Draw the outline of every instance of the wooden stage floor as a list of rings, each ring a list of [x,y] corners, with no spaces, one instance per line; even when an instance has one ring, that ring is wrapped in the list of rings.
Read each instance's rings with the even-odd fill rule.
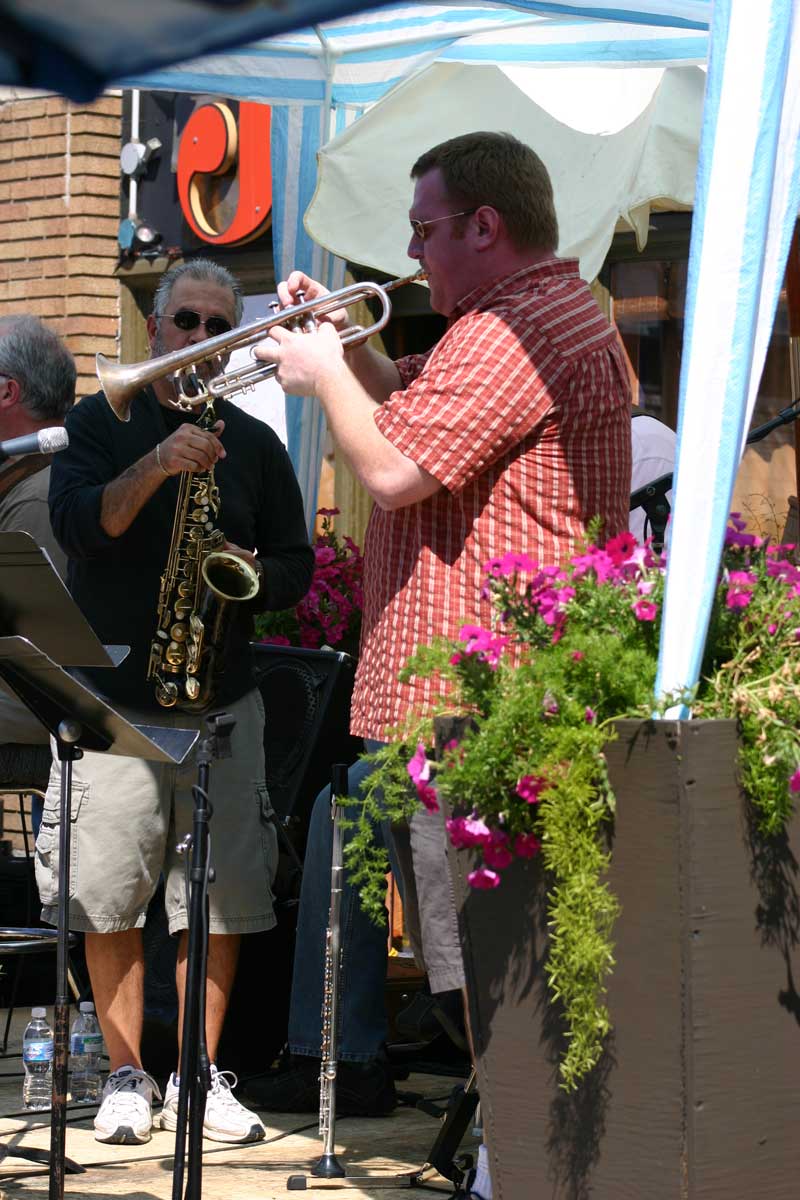
[[[261,1114],[267,1130],[267,1140],[250,1147],[228,1146],[204,1141],[202,1195],[210,1200],[272,1200],[298,1194],[286,1188],[288,1175],[307,1171],[321,1154],[315,1115]],[[152,1140],[144,1146],[108,1146],[94,1141],[92,1122],[95,1108],[68,1107],[67,1156],[86,1168],[85,1173],[66,1175],[65,1196],[72,1200],[95,1200],[99,1197],[126,1197],[130,1200],[170,1200],[174,1134],[154,1129]],[[384,1177],[421,1168],[440,1128],[436,1118],[402,1104],[391,1117],[378,1119],[342,1118],[337,1121],[337,1157],[351,1169],[355,1166]],[[0,1200],[44,1200],[48,1194],[48,1168],[13,1157],[14,1146],[49,1149],[49,1115],[21,1113],[22,1066],[20,1057],[0,1058],[0,1146],[6,1146],[10,1153],[0,1161]],[[444,1101],[458,1080],[453,1077],[415,1074],[398,1085],[399,1092],[415,1092]],[[358,1186],[343,1183],[316,1185],[305,1194],[327,1195],[342,1200],[390,1195],[377,1179]],[[30,1014],[27,1009],[14,1012],[8,1053],[20,1052],[22,1033]],[[404,1196],[432,1196],[430,1186],[401,1189]],[[452,1196],[453,1187],[438,1175],[430,1182]],[[475,1153],[476,1139],[469,1133],[460,1149]]]

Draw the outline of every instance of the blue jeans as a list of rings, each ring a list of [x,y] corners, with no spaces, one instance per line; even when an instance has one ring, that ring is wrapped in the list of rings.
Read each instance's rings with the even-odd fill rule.
[[[289,1046],[291,1053],[319,1057],[321,1044],[321,1020],[326,932],[329,917],[332,840],[332,822],[330,812],[330,787],[326,787],[316,798],[310,824],[305,857],[298,920],[289,1021]],[[345,871],[341,902],[342,970],[340,984],[340,1033],[338,1058],[353,1061],[368,1061],[376,1056],[387,1038],[387,1024],[384,1001],[387,959],[387,926],[376,924],[361,908],[357,891],[348,883]],[[357,794],[371,770],[371,764],[361,760],[349,769],[349,794]],[[376,840],[389,850],[395,878],[400,881],[387,820],[376,831]],[[370,752],[381,743],[365,743]],[[352,833],[345,831],[344,845]]]

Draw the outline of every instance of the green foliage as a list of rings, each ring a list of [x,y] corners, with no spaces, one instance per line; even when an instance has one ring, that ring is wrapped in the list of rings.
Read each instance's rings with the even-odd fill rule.
[[[373,822],[409,816],[419,797],[428,805],[444,800],[452,811],[447,833],[455,846],[479,851],[482,862],[468,877],[475,888],[502,886],[502,871],[517,857],[539,854],[547,885],[548,953],[546,971],[551,996],[564,1013],[567,1041],[560,1068],[562,1086],[570,1091],[598,1061],[611,1021],[603,998],[613,964],[613,927],[619,905],[607,882],[609,832],[615,809],[603,754],[621,717],[647,718],[675,702],[675,697],[654,698],[665,562],[624,534],[600,550],[591,544],[562,568],[540,568],[521,554],[488,564],[488,584],[497,616],[493,629],[464,626],[459,642],[442,641],[420,648],[404,669],[402,678],[435,677],[441,688],[434,711],[415,716],[378,756],[347,858],[367,907],[382,920],[386,856],[372,844]],[[741,733],[740,774],[764,838],[783,829],[800,786],[800,573],[787,548],[770,548],[745,532],[735,513],[723,560],[700,683],[692,700],[695,716],[738,719]],[[470,720],[460,743],[446,747],[438,762],[427,762],[424,749],[432,745],[433,715],[462,714]]]
[[[384,820],[408,819],[419,804],[416,795],[410,787],[407,765],[414,751],[403,740],[395,740],[365,758],[375,764],[375,770],[363,783],[363,799],[349,798],[344,801],[345,811],[353,809],[357,815],[342,817],[342,827],[354,829],[353,837],[345,845],[344,856],[349,882],[358,889],[362,906],[376,923],[386,923],[385,894],[385,877],[390,868],[387,850],[375,845],[374,828]]]

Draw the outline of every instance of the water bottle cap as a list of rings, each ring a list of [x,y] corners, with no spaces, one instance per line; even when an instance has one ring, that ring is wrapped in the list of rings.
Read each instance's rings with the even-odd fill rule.
[[[42,1019],[46,1017],[46,1007],[34,1007],[31,1011],[32,1018],[37,1019]]]
[[[82,1013],[94,1013],[95,1010],[93,1002],[86,1001],[79,1004],[79,1011]]]

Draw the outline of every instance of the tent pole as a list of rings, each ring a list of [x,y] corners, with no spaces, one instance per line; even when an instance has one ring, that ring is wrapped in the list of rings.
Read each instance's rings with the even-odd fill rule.
[[[319,25],[314,25],[314,31],[320,42],[322,49],[325,68],[325,85],[321,116],[320,141],[320,147],[324,147],[331,138],[333,76],[334,76],[336,57],[330,42]],[[329,287],[330,254],[327,249],[322,248],[320,278]]]
[[[787,262],[785,280],[787,309],[789,332],[789,356],[791,401],[796,402],[800,396],[800,232],[796,223],[794,228]],[[800,431],[796,423],[794,432],[795,454],[796,493],[800,506]]]

